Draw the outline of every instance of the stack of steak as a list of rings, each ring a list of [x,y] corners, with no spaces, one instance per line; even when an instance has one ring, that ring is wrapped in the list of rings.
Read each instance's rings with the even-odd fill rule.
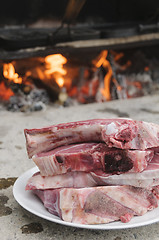
[[[95,224],[106,223],[120,220],[127,223],[135,215],[139,216],[144,214],[148,211],[158,207],[159,191],[159,125],[140,121],[136,121],[129,119],[95,119],[91,120],[61,124],[39,129],[25,129],[26,144],[29,158],[31,158],[39,168],[39,172],[35,173],[27,182],[26,190],[32,190],[41,200],[47,210],[65,221],[84,224]]]

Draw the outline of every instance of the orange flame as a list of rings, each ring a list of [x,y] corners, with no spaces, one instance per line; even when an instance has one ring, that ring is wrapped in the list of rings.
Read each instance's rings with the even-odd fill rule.
[[[109,62],[106,58],[108,54],[108,52],[109,51],[105,50],[101,52],[97,59],[93,61],[93,64],[98,68],[102,66],[108,70],[108,71],[104,78],[104,88],[102,89],[101,90],[102,95],[109,101],[111,98],[110,88],[110,84],[113,73],[111,66]]]
[[[23,78],[19,77],[18,73],[15,73],[15,69],[12,63],[6,63],[4,64],[3,65],[3,76],[7,79],[14,82],[15,83],[21,84],[22,83],[22,79]]]
[[[64,77],[62,76],[66,75],[67,71],[63,68],[63,65],[67,63],[67,59],[63,56],[60,54],[52,54],[54,55],[50,55],[46,57],[45,58],[45,65],[46,69],[45,72],[46,76],[50,78],[51,77],[53,76],[54,77],[57,84],[61,87],[63,87],[64,83]]]
[[[111,66],[108,60],[106,58],[105,61],[103,63],[103,67],[108,69],[108,71],[104,78],[104,89],[101,89],[101,91],[103,95],[106,99],[107,100],[109,101],[111,99],[110,86],[111,80],[113,73]]]
[[[56,83],[60,86],[58,87],[63,87],[64,85],[64,78],[63,77],[59,77],[56,79]]]
[[[104,88],[100,89],[100,90],[102,94],[105,98],[107,101],[111,100],[111,96],[110,87],[111,82],[112,80],[117,89],[117,91],[121,91],[122,89],[121,87],[115,78],[113,78],[113,71],[110,62],[106,59],[108,54],[108,52],[107,50],[103,50],[100,54],[97,59],[93,60],[93,64],[98,68],[102,66],[107,70],[107,72],[104,78]],[[115,62],[124,56],[122,52],[114,57]],[[128,62],[127,64],[128,66],[132,64]]]
[[[9,100],[10,97],[14,95],[14,94],[11,89],[6,87],[3,81],[2,83],[1,81],[0,86],[0,99],[5,100],[5,101]]]
[[[115,54],[114,59],[116,62],[122,58],[123,58],[124,54],[125,53],[120,52],[122,53],[119,53]]]
[[[108,51],[107,50],[103,50],[97,58],[98,59],[93,60],[93,64],[98,68],[102,66],[105,61],[108,54]]]

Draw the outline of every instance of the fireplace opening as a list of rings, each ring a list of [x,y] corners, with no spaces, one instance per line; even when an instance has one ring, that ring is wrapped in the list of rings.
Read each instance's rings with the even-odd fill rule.
[[[119,99],[126,99],[143,96],[150,94],[155,94],[159,88],[159,60],[156,48],[155,46],[149,47],[121,50],[103,50],[88,62],[76,61],[61,54],[53,54],[42,57],[36,57],[10,61],[1,61],[0,66],[1,71],[0,80],[0,100],[7,109],[11,111],[35,111],[42,110],[48,104],[52,104],[55,106],[62,106],[66,107],[74,105],[98,102],[102,102]]]

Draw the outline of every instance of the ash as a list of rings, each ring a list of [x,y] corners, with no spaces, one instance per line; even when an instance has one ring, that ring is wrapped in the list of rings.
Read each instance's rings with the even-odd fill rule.
[[[19,89],[17,94],[13,96],[11,96],[9,101],[6,105],[6,107],[8,111],[17,112],[26,112],[39,111],[45,109],[47,103],[48,104],[50,102],[48,94],[46,90],[45,89],[41,89],[35,88],[31,90],[29,94],[26,94]]]

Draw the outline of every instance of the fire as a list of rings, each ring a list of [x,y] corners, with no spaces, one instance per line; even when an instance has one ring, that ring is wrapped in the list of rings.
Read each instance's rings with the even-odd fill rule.
[[[30,99],[30,92],[35,89],[41,88],[45,88],[51,100],[58,99],[59,104],[73,104],[71,98],[80,103],[87,103],[108,101],[117,98],[121,99],[126,98],[130,98],[142,94],[143,83],[145,85],[145,81],[142,83],[141,77],[137,78],[137,75],[130,74],[132,69],[129,67],[133,66],[133,61],[128,60],[124,53],[104,50],[92,62],[85,66],[81,65],[79,66],[70,64],[64,65],[67,63],[67,59],[61,54],[55,54],[42,57],[31,58],[27,61],[23,60],[19,60],[8,63],[4,63],[1,61],[0,65],[1,69],[0,84],[0,100],[9,100],[11,96],[18,94],[18,96]],[[145,73],[150,71],[148,63],[144,68]],[[11,99],[13,103],[15,98]]]
[[[67,63],[67,59],[63,56],[60,54],[52,54],[54,55],[49,55],[44,58],[43,59],[39,58],[39,63],[43,63],[37,66],[30,69],[26,70],[25,74],[22,79],[19,75],[15,69],[15,62],[5,63],[3,65],[3,74],[4,80],[0,85],[0,99],[5,100],[9,100],[10,97],[14,95],[14,93],[11,88],[12,84],[12,83],[21,84],[23,83],[25,85],[27,81],[28,78],[29,80],[29,84],[31,84],[30,80],[36,78],[34,79],[38,79],[38,78],[44,82],[46,86],[47,86],[51,87],[53,84],[53,90],[54,88],[53,82],[56,82],[61,89],[65,85],[63,84],[69,85],[67,83],[68,79],[64,79],[64,77],[67,73],[66,69],[64,68],[64,64]]]
[[[112,79],[113,73],[111,66],[109,62],[106,58],[108,54],[108,51],[106,50],[102,51],[101,53],[96,60],[93,61],[93,64],[98,68],[102,66],[106,69],[107,69],[107,73],[104,78],[104,88],[101,89],[101,91],[102,95],[106,98],[105,99],[109,101],[111,98],[110,87],[110,83]]]
[[[98,59],[93,60],[93,64],[98,68],[102,66],[105,61],[108,54],[108,52],[109,51],[105,50],[103,51],[102,51],[98,57],[96,58]]]
[[[59,77],[56,79],[56,83],[61,87],[63,87],[64,83],[64,78],[63,77]]]
[[[10,97],[14,95],[14,94],[11,89],[6,87],[4,82],[1,82],[0,85],[0,99],[6,101],[7,101],[11,98]]]
[[[107,100],[109,101],[111,98],[110,88],[110,84],[113,74],[113,72],[110,64],[108,60],[106,58],[105,61],[103,63],[103,67],[108,69],[108,71],[104,78],[104,87],[106,88],[102,89],[101,90],[101,91],[103,95],[106,99]]]
[[[119,61],[122,57],[123,59],[124,53],[121,52],[121,53],[116,54],[116,52],[114,58],[115,62]]]
[[[22,83],[22,79],[23,78],[19,77],[18,73],[15,72],[15,69],[12,63],[6,63],[4,64],[3,65],[3,76],[7,79],[14,82],[15,83],[20,84]]]
[[[63,56],[60,54],[52,54],[54,55],[50,55],[46,57],[45,56],[44,62],[45,60],[45,64],[46,70],[44,72],[48,78],[53,77],[54,77],[56,82],[59,86],[59,87],[63,87],[64,85],[64,78],[63,76],[67,74],[66,68],[65,70],[63,66],[63,65],[67,63],[67,59]]]
[[[111,95],[111,82],[115,85],[117,92],[118,95],[122,96],[122,92],[123,88],[114,77],[113,75],[113,71],[110,63],[107,59],[108,52],[107,50],[103,50],[98,57],[94,60],[92,62],[96,68],[100,68],[102,66],[107,72],[105,76],[104,77],[104,87],[100,89],[101,92],[104,97],[107,101],[111,100],[112,96]],[[124,65],[121,65],[117,62],[124,57],[124,53],[120,52],[121,53],[118,53],[111,51],[111,55],[113,56],[112,61],[114,67],[115,65],[115,68],[121,70],[119,71],[124,71],[132,65],[132,62],[128,60]],[[148,68],[145,68],[145,70],[146,72]]]

